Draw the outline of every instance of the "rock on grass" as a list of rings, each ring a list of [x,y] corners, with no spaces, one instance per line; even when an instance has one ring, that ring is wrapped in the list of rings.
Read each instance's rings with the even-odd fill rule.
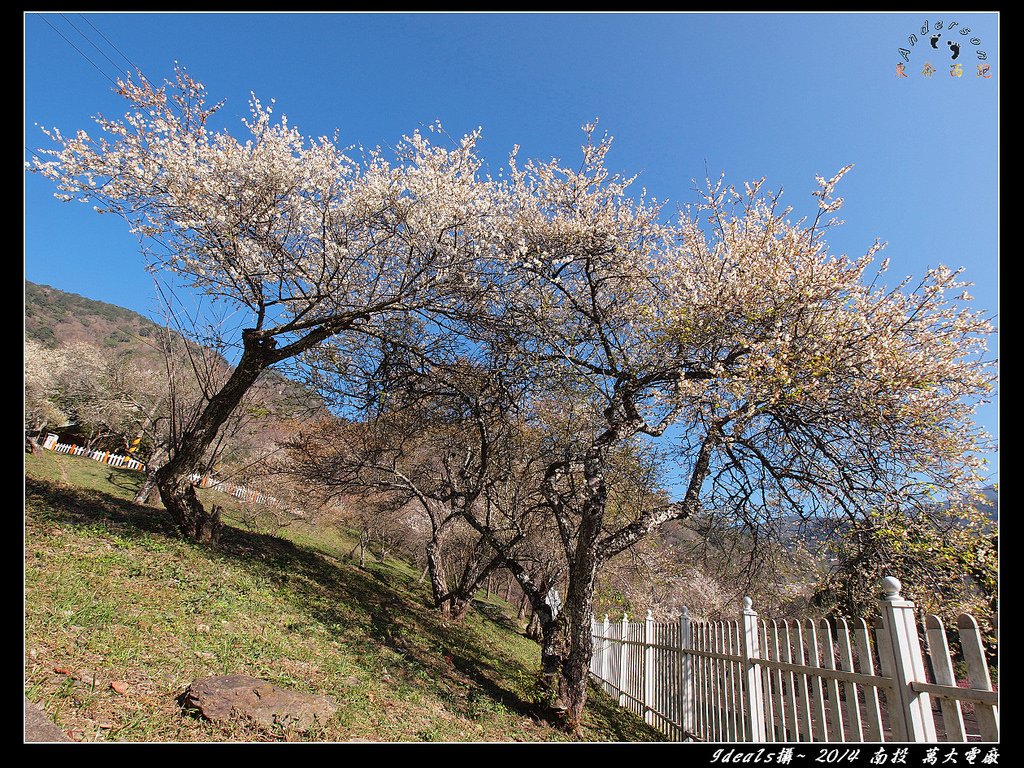
[[[179,700],[185,712],[194,712],[209,720],[228,721],[239,716],[248,717],[267,727],[279,726],[300,731],[309,730],[317,722],[323,723],[336,713],[339,705],[329,696],[299,693],[280,688],[267,681],[243,675],[229,675],[204,678],[193,682]]]

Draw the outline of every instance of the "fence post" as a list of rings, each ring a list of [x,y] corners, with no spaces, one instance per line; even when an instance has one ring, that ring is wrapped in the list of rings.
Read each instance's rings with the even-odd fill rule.
[[[692,691],[692,683],[691,670],[692,656],[687,652],[691,647],[691,628],[688,608],[684,606],[680,618],[680,669],[681,673],[680,688],[680,723],[682,727],[684,739],[693,733],[695,706]]]
[[[743,631],[743,642],[742,646],[746,703],[749,727],[746,740],[754,742],[763,742],[767,741],[763,691],[761,674],[758,623],[757,613],[752,609],[752,599],[744,596],[742,613]]]
[[[611,650],[609,638],[609,615],[606,613],[604,617],[603,626],[602,654],[601,659],[601,673],[602,687],[606,692],[609,681],[610,651]]]
[[[644,713],[644,721],[648,724],[653,724],[654,720],[655,684],[654,653],[654,622],[652,613],[649,609],[646,615],[644,638],[644,684],[643,691]]]
[[[620,706],[626,706],[626,686],[628,678],[628,650],[627,643],[629,622],[627,614],[624,613],[621,621],[620,634],[620,651],[619,678],[617,684],[619,692],[618,702]]]
[[[887,577],[881,582],[886,597],[880,602],[883,624],[882,630],[887,636],[889,648],[885,649],[879,643],[879,650],[891,652],[890,666],[893,676],[896,701],[889,711],[903,721],[906,740],[916,742],[936,742],[937,737],[928,694],[915,692],[910,685],[914,682],[927,682],[915,618],[915,607],[913,601],[905,600],[899,593],[902,584],[895,577]]]

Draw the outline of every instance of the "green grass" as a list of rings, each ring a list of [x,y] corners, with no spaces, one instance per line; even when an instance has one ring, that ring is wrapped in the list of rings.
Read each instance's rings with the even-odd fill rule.
[[[45,453],[26,456],[25,577],[25,693],[78,740],[173,741],[371,740],[376,741],[551,741],[569,738],[534,717],[531,700],[539,657],[537,645],[523,637],[507,605],[495,596],[480,602],[461,624],[448,624],[431,608],[416,571],[403,562],[371,563],[362,571],[345,558],[352,541],[342,532],[292,526],[277,537],[226,526],[221,546],[214,550],[179,540],[163,509],[130,503],[141,476],[84,459]],[[214,724],[183,714],[175,699],[197,678],[226,673],[249,674],[292,689],[334,696],[341,705],[336,718],[308,733],[272,732],[246,723]],[[591,692],[583,738],[592,741],[659,740],[659,734],[597,692]],[[214,491],[203,491],[204,501],[223,504],[228,523],[236,519],[237,501]]]

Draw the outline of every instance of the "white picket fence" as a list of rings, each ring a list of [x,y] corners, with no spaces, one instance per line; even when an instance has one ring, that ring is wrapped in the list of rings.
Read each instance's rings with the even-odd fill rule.
[[[145,471],[145,464],[131,457],[114,454],[108,451],[89,450],[81,446],[53,442],[52,444],[43,446],[58,453],[86,457],[115,467],[139,471]]]
[[[105,451],[91,450],[72,444],[58,443],[55,435],[51,435],[43,442],[43,447],[58,453],[85,457],[119,468],[141,471],[146,471],[146,464],[131,457],[115,454]],[[209,476],[194,473],[188,477],[194,485],[216,489],[247,502],[274,505],[279,505],[279,500],[275,497],[259,491],[213,479]]]
[[[977,623],[970,615],[960,615],[957,628],[971,688],[957,687],[942,621],[929,615],[920,629],[926,644],[922,650],[914,605],[899,594],[900,582],[890,577],[883,582],[886,596],[871,627],[862,619],[766,621],[759,619],[747,597],[738,621],[694,621],[685,609],[678,623],[630,622],[625,615],[620,623],[594,619],[591,673],[603,690],[673,740],[771,742],[930,742],[999,741],[998,693],[993,690]],[[969,734],[964,717],[965,706],[973,708],[976,730]]]
[[[228,483],[212,478],[208,475],[201,475],[197,472],[189,476],[189,480],[196,486],[215,489],[233,496],[241,500],[256,503],[275,505],[279,505],[279,500],[275,497],[268,494],[241,486]]]

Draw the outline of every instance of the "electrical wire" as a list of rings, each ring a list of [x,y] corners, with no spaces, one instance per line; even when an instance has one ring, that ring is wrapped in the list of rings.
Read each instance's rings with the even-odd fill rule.
[[[42,13],[34,13],[40,18],[70,46],[91,64],[94,68],[117,88],[120,87],[117,81],[108,74],[46,18]],[[115,44],[85,16],[79,12],[78,16],[84,21],[115,51],[135,70],[143,81],[150,82],[141,68],[137,65]],[[120,73],[118,66],[89,36],[62,13],[57,14],[97,51]],[[167,105],[180,115],[184,115],[181,108],[170,99]]]
[[[62,13],[60,13],[61,18],[70,26],[112,65],[116,70],[121,71],[117,64],[86,35],[72,22]]]
[[[85,16],[79,12],[78,16],[90,26],[113,49],[136,71],[141,72],[141,68],[139,67],[130,59],[111,41]]]
[[[116,87],[118,87],[117,82],[112,78],[87,55],[72,42],[44,16],[36,11],[35,15],[40,18],[70,46],[92,65],[102,76],[112,83]]]

